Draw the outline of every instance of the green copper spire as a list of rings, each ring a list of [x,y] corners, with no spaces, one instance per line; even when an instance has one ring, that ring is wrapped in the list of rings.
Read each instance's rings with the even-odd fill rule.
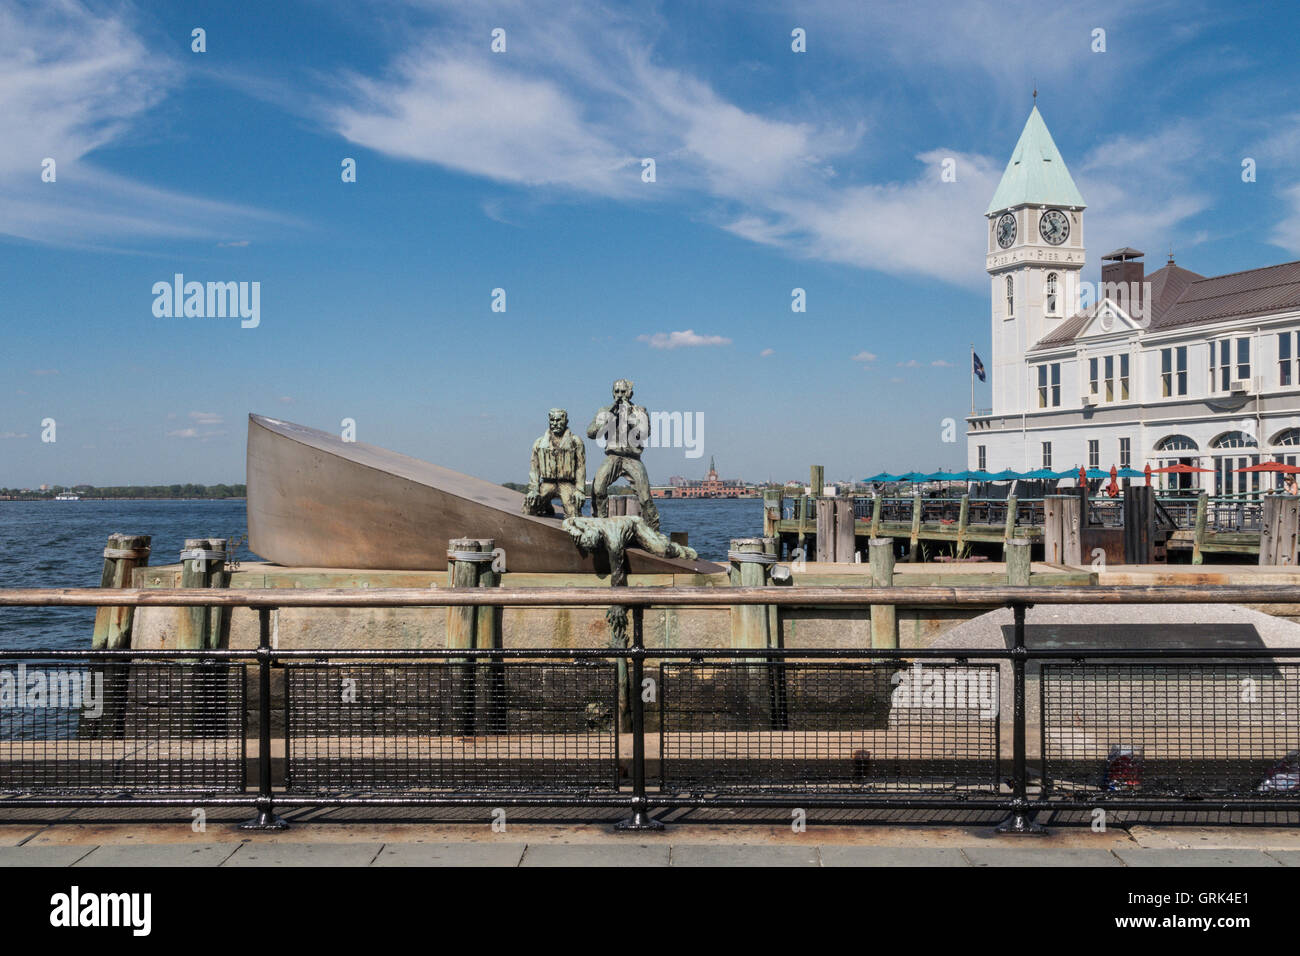
[[[1085,203],[1074,182],[1039,112],[1035,105],[1026,123],[986,214],[1025,204],[1084,207]]]

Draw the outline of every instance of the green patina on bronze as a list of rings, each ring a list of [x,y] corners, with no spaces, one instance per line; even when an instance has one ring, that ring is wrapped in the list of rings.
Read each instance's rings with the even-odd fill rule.
[[[524,501],[524,514],[553,518],[552,499],[559,497],[566,517],[581,516],[586,482],[585,443],[568,429],[568,411],[553,407],[549,413],[548,429],[532,446],[528,487]]]
[[[620,477],[627,479],[640,503],[641,515],[652,530],[658,531],[660,519],[652,497],[649,476],[639,456],[650,439],[650,419],[645,407],[632,404],[633,381],[619,378],[612,386],[613,404],[599,410],[587,429],[587,437],[593,439],[601,436],[606,440],[605,460],[597,471],[593,484],[593,516],[608,517],[608,487]]]

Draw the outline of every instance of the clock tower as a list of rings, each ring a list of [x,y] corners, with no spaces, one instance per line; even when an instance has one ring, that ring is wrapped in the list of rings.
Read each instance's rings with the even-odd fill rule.
[[[1030,411],[1031,390],[1025,357],[1028,350],[1078,310],[1080,273],[1084,264],[1083,215],[1085,204],[1035,104],[986,213],[987,223],[986,270],[991,278],[992,351],[991,359],[993,415],[1010,415]]]

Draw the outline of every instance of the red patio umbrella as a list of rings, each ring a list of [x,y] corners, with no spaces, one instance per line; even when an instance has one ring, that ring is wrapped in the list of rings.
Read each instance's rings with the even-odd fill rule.
[[[1152,469],[1151,473],[1155,474],[1159,473],[1166,474],[1187,474],[1199,472],[1206,473],[1212,473],[1213,469],[1202,468],[1183,464],[1179,464],[1168,466],[1162,468]]]
[[[1149,463],[1147,463],[1144,470],[1145,474],[1145,482],[1147,486],[1150,486],[1151,482],[1152,469]]]
[[[1251,472],[1269,472],[1289,474],[1300,474],[1300,466],[1291,465],[1283,462],[1264,462],[1258,464],[1238,469],[1234,469],[1234,473]]]

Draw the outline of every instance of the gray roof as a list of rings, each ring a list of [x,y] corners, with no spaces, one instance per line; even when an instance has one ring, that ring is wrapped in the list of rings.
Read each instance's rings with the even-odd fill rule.
[[[1149,332],[1213,322],[1231,318],[1266,315],[1300,308],[1300,261],[1207,278],[1171,263],[1144,278],[1150,284],[1151,304]],[[1066,320],[1032,347],[1030,351],[1044,350],[1065,345],[1075,340],[1097,313],[1099,303]]]

